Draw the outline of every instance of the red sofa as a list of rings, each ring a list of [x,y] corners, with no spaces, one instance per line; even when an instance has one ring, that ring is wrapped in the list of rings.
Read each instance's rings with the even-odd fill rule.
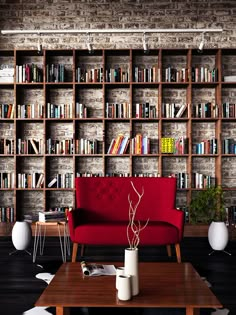
[[[134,205],[137,201],[137,196],[131,184],[131,180],[139,193],[144,189],[144,193],[140,203],[137,209],[136,220],[140,221],[143,226],[149,218],[148,225],[140,232],[140,246],[153,246],[166,245],[168,254],[171,257],[171,245],[174,244],[178,263],[181,261],[180,243],[183,237],[184,219],[184,212],[175,208],[176,190],[176,178],[156,177],[79,177],[75,179],[76,195],[76,202],[77,208],[68,213],[68,220],[70,233],[70,237],[73,243],[72,263],[76,261],[78,243],[82,246],[81,256],[83,252],[84,245],[120,245],[128,247],[127,230],[129,206],[128,193]]]

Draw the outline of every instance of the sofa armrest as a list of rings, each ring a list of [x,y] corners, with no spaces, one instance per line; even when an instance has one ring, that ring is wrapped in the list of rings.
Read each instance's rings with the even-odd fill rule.
[[[164,210],[159,212],[159,220],[165,222],[166,222],[174,226],[178,229],[179,233],[179,240],[180,242],[183,237],[185,216],[185,214],[183,210],[173,209],[164,209]]]
[[[74,241],[74,234],[75,230],[82,218],[80,218],[81,211],[82,209],[77,208],[70,211],[68,213],[68,222],[70,234],[71,240]]]

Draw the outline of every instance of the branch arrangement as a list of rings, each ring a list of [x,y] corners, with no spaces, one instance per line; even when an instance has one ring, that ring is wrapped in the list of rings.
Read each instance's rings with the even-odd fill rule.
[[[131,184],[134,190],[138,197],[138,201],[134,206],[132,201],[130,198],[130,194],[128,195],[129,207],[129,222],[127,228],[127,236],[129,244],[129,248],[131,249],[135,249],[138,247],[140,240],[140,232],[147,226],[149,219],[146,222],[142,227],[141,224],[139,220],[137,221],[136,222],[135,217],[137,210],[138,206],[144,194],[144,190],[142,186],[142,193],[139,193],[135,187],[132,181],[131,180]]]

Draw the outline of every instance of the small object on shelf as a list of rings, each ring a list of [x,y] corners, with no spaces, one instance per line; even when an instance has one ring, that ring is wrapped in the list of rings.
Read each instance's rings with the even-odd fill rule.
[[[236,75],[230,75],[228,76],[224,76],[224,82],[236,82]]]
[[[63,211],[39,211],[39,221],[42,222],[60,221],[62,221],[66,219],[65,212]]]

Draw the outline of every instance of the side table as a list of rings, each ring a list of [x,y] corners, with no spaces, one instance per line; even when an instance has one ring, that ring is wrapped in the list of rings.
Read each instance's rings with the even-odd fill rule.
[[[68,229],[68,225],[67,221],[56,221],[44,222],[38,221],[36,222],[35,231],[34,245],[33,252],[33,262],[37,261],[36,260],[37,253],[38,249],[38,244],[39,246],[39,251],[40,255],[43,255],[44,248],[45,242],[46,230],[47,226],[57,226],[58,231],[58,235],[60,244],[62,259],[63,262],[67,262],[66,261],[67,254],[70,255],[70,239]],[[62,239],[61,230],[59,229],[63,226],[63,242]]]

